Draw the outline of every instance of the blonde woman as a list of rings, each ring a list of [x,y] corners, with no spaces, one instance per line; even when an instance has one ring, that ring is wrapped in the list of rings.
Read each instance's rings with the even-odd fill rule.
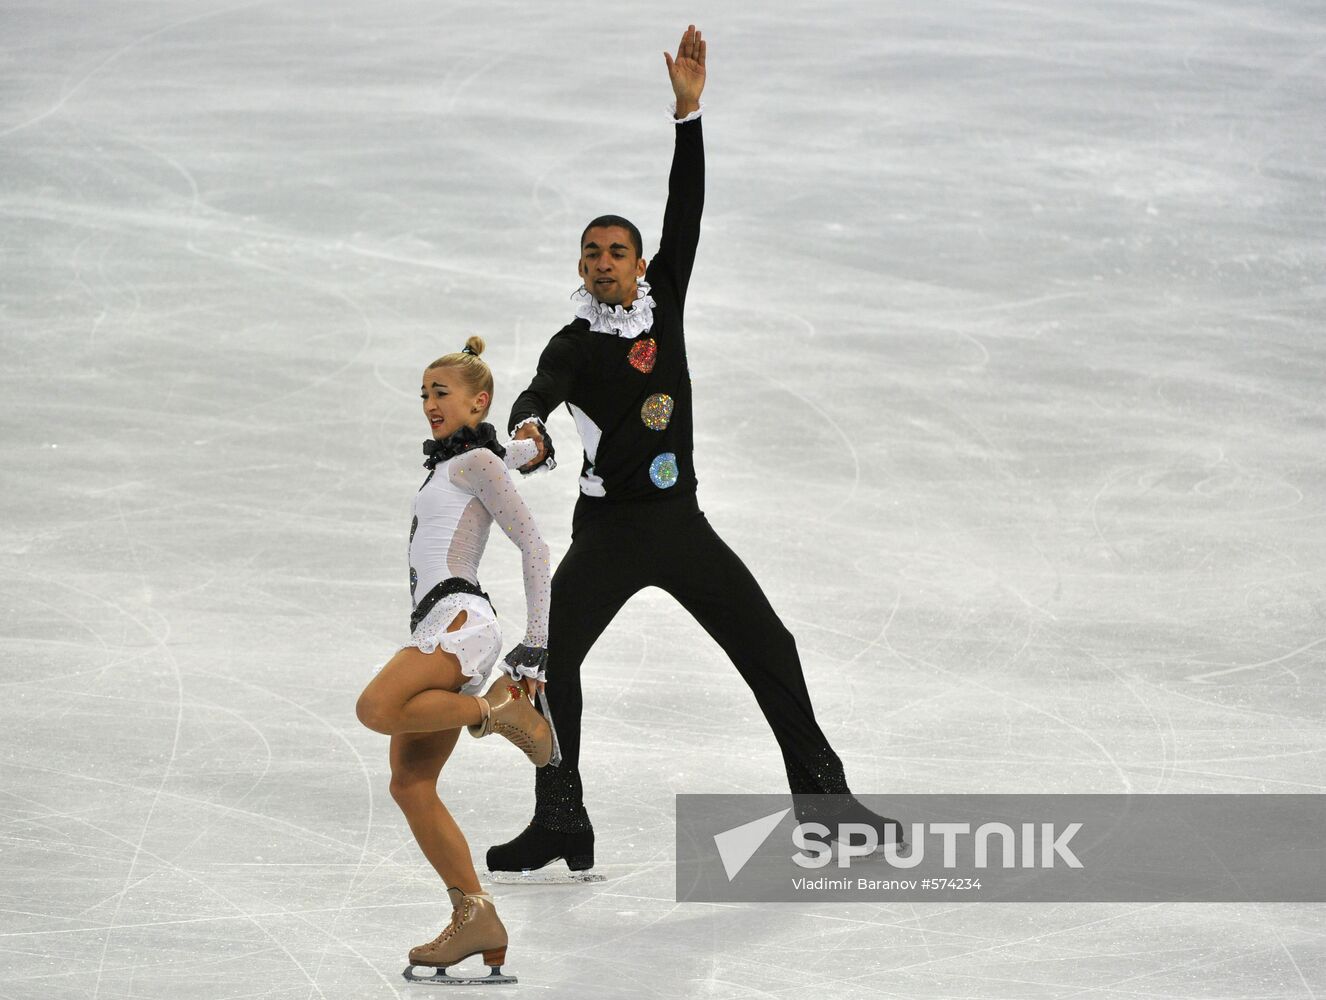
[[[390,736],[391,791],[422,851],[446,885],[452,908],[451,920],[437,938],[410,951],[406,979],[457,982],[445,968],[479,953],[492,971],[482,982],[515,981],[501,972],[509,939],[489,896],[479,884],[465,837],[437,793],[437,781],[464,725],[475,737],[497,732],[514,742],[538,767],[548,763],[553,749],[552,729],[531,703],[542,688],[546,658],[550,571],[548,550],[508,471],[533,461],[538,447],[532,440],[499,445],[493,427],[484,421],[494,394],[492,373],[480,356],[485,342],[472,336],[462,351],[438,357],[424,372],[420,396],[432,436],[425,443],[427,476],[414,498],[409,544],[412,636],[365,688],[357,703],[357,717],[368,728]],[[521,549],[527,612],[526,636],[503,660],[507,672],[482,697],[478,693],[501,652],[501,634],[492,606],[479,584],[478,567],[493,522]],[[416,976],[415,966],[435,967],[434,976]]]

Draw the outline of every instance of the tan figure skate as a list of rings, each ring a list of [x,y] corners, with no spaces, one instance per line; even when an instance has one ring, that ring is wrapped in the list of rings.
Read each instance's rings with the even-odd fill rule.
[[[408,956],[409,964],[402,974],[407,981],[459,985],[516,983],[517,977],[501,973],[501,967],[505,960],[508,941],[507,931],[497,915],[490,895],[486,893],[464,894],[459,889],[449,888],[453,909],[450,924],[431,942],[411,949]],[[447,975],[447,968],[479,953],[490,969],[488,976],[458,977]],[[432,967],[436,973],[430,976],[416,975],[415,967]]]
[[[481,705],[482,717],[480,722],[467,727],[471,735],[478,738],[494,732],[506,738],[522,750],[537,768],[548,764],[552,754],[553,742],[552,731],[548,722],[533,706],[522,684],[502,674],[481,698],[476,696]]]

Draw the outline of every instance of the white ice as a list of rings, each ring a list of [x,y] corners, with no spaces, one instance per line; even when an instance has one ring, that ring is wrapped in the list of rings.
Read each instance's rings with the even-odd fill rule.
[[[656,242],[671,146],[663,55],[693,18],[710,40],[707,215],[688,311],[702,505],[796,632],[819,716],[859,792],[1323,792],[1326,625],[1326,279],[1326,10],[1315,0],[898,3],[546,4],[9,0],[0,11],[0,313],[3,342],[0,532],[0,999],[423,997],[399,978],[405,951],[446,922],[444,895],[387,793],[386,741],[355,722],[354,697],[406,630],[405,534],[426,431],[415,394],[421,365],[477,332],[489,339],[502,414],[568,310],[579,226],[602,210],[633,216]],[[497,887],[523,997],[1304,998],[1326,995],[1321,907],[1278,905],[677,905],[672,878],[674,793],[783,791],[781,760],[751,697],[717,648],[669,599],[650,591],[628,605],[586,665],[585,773],[606,884],[569,888]],[[520,831],[532,812],[532,774],[513,749],[463,739],[441,787],[477,852]],[[576,462],[524,487],[557,555],[567,547]],[[524,622],[517,550],[495,535],[483,577],[514,637]],[[573,453],[575,430],[564,412],[551,423],[559,447]]]

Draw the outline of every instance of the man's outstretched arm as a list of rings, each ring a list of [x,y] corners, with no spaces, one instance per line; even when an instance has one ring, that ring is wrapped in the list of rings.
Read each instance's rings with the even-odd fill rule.
[[[517,440],[529,438],[538,441],[539,451],[535,459],[520,470],[526,474],[543,465],[550,456],[544,424],[549,414],[568,397],[574,384],[581,360],[572,341],[563,334],[554,336],[541,355],[536,373],[530,384],[515,400],[508,421],[508,431]]]
[[[692,24],[680,39],[675,59],[665,51],[664,55],[676,101],[676,144],[669,180],[669,192],[659,249],[651,264],[651,278],[656,281],[665,274],[675,285],[679,299],[684,301],[698,243],[704,199],[704,158],[701,125],[698,118],[687,122],[681,121],[698,111],[706,79],[707,43]]]

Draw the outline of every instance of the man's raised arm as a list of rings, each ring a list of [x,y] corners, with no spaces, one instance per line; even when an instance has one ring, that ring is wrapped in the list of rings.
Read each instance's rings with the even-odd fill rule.
[[[675,59],[664,51],[665,60],[676,100],[676,143],[669,181],[669,192],[659,247],[651,264],[652,280],[658,280],[662,270],[674,284],[680,300],[684,301],[698,243],[704,199],[704,160],[702,131],[699,119],[700,99],[706,80],[707,43],[694,25],[690,25],[679,42]]]

